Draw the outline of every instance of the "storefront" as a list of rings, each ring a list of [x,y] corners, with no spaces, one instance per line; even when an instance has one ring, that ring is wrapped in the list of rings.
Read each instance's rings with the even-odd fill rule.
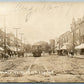
[[[76,54],[79,55],[84,55],[84,43],[81,44],[75,47],[76,51],[77,51]]]
[[[62,52],[63,57],[64,56],[68,55],[67,46],[65,45],[61,48]]]
[[[1,46],[0,49],[0,56],[1,56],[4,50]]]

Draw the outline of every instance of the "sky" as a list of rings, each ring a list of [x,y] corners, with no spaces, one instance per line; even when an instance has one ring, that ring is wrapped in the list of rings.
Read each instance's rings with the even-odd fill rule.
[[[47,41],[47,43],[50,39],[54,39],[58,37],[60,36],[58,35],[60,35],[66,32],[66,31],[70,31],[71,26],[72,22],[73,17],[74,18],[77,20],[78,18],[82,18],[84,15],[84,2],[23,2],[25,1],[21,2],[17,2],[18,1],[14,2],[0,2],[0,27],[3,31],[5,25],[6,28],[8,33],[10,33],[10,32],[14,34],[16,33],[14,28],[21,28],[19,29],[18,30],[18,36],[20,39],[20,33],[24,33],[23,37],[23,41],[25,39],[26,42],[29,43],[33,44],[34,43],[38,41]]]

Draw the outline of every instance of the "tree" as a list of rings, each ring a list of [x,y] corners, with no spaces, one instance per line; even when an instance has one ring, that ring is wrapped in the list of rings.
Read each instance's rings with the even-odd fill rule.
[[[30,53],[32,49],[32,48],[31,44],[25,44],[24,47],[24,51],[28,53]]]

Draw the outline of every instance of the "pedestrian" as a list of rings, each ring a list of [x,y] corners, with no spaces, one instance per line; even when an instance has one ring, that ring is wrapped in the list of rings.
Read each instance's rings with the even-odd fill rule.
[[[71,55],[73,58],[74,53],[72,49],[71,51]]]

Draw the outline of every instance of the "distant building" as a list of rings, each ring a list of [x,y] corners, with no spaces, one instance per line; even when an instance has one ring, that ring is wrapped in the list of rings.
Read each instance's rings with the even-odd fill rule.
[[[55,41],[55,50],[58,49],[59,49],[59,38],[56,38]]]
[[[63,46],[72,42],[72,36],[70,31],[68,31],[63,34],[59,36],[59,43],[58,41],[59,45],[60,50]]]
[[[55,40],[54,39],[50,39],[50,47],[53,53],[54,53],[55,49]]]

